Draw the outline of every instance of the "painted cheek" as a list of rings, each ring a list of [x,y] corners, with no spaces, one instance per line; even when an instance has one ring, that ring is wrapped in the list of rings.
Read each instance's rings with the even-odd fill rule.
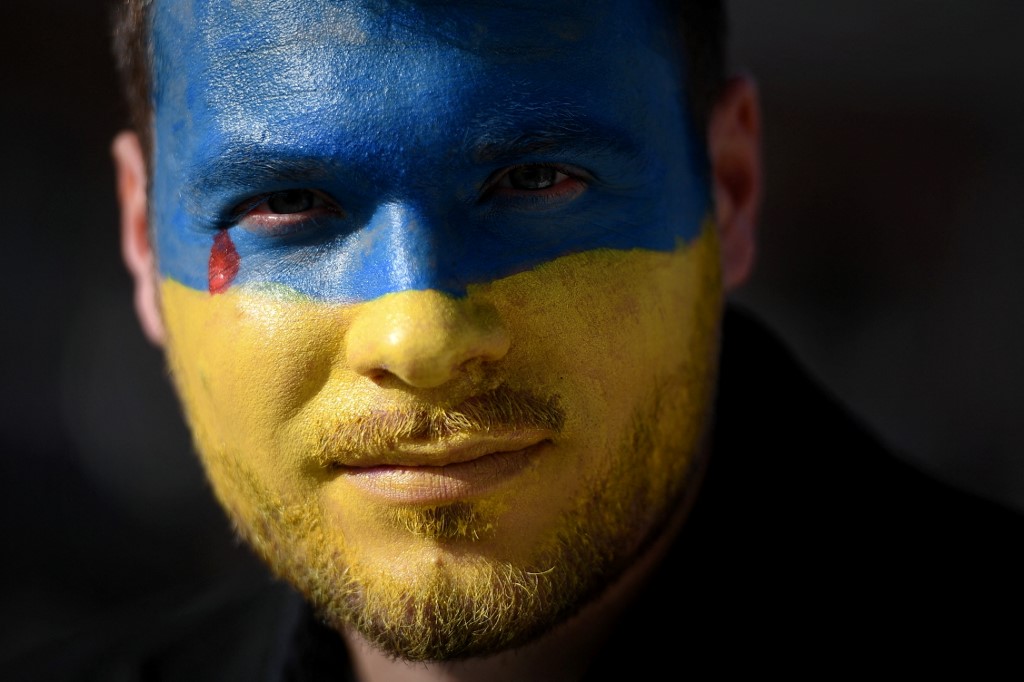
[[[528,272],[469,288],[469,295],[496,307],[508,322],[512,346],[498,369],[508,384],[542,395],[556,395],[566,414],[565,429],[556,440],[557,456],[544,458],[508,492],[508,512],[500,522],[499,533],[506,542],[503,552],[529,554],[540,538],[551,532],[551,520],[575,505],[584,505],[597,488],[613,498],[631,499],[633,492],[645,490],[650,504],[663,505],[686,474],[690,445],[698,440],[710,399],[721,293],[715,228],[707,222],[701,236],[669,253],[646,250],[595,250],[551,261]],[[652,442],[651,452],[636,452],[640,442]],[[673,444],[673,448],[655,448],[654,443]]]
[[[501,311],[508,322],[513,344],[504,362],[512,373],[528,368],[530,374],[522,379],[538,383],[551,382],[551,389],[564,397],[569,419],[588,418],[588,424],[575,423],[579,433],[591,437],[632,416],[627,408],[668,373],[682,371],[699,384],[705,374],[713,369],[706,354],[693,349],[712,346],[720,296],[716,229],[708,220],[698,238],[670,253],[640,249],[628,251],[607,249],[589,251],[548,262],[533,270],[485,285],[469,287],[470,296],[480,295]]]
[[[227,231],[223,230],[218,232],[211,247],[208,265],[208,287],[210,294],[217,294],[225,292],[238,274],[241,259]]]
[[[162,284],[161,293],[173,377],[200,450],[208,465],[219,459],[221,466],[240,459],[262,480],[276,480],[282,472],[293,478],[304,457],[288,434],[291,427],[302,420],[303,407],[331,381],[350,382],[340,363],[344,354],[340,350],[348,323],[348,307],[322,304],[277,288],[259,290],[237,285],[214,297],[167,278]]]

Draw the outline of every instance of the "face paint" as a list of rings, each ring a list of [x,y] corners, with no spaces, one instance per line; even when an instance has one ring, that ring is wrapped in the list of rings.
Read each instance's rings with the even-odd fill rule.
[[[215,234],[209,260],[209,282],[208,286],[210,294],[221,293],[230,286],[238,272],[240,259],[228,231],[220,231]]]
[[[462,295],[469,284],[491,281],[567,254],[596,248],[672,250],[678,240],[695,238],[708,207],[702,151],[688,127],[673,48],[653,13],[621,2],[567,3],[467,10],[448,4],[403,3],[377,10],[378,3],[288,2],[268,4],[178,0],[162,3],[156,18],[156,164],[154,194],[161,271],[195,289],[207,289],[206,267],[216,233],[228,228],[241,260],[235,284],[275,282],[326,302],[356,302],[407,289],[434,289]],[[301,224],[272,227],[240,216],[278,191],[312,189],[331,203],[306,212]],[[515,191],[505,171],[510,167],[547,165],[562,178],[547,191]]]
[[[677,505],[708,420],[721,300],[715,228],[704,219],[709,209],[704,153],[688,122],[674,40],[658,12],[624,0],[516,3],[514,8],[457,3],[296,1],[239,4],[222,0],[160,0],[154,14],[155,133],[152,207],[170,364],[201,456],[219,498],[256,550],[318,603],[336,623],[350,625],[387,650],[413,659],[484,653],[525,640],[563,617],[617,574]]]

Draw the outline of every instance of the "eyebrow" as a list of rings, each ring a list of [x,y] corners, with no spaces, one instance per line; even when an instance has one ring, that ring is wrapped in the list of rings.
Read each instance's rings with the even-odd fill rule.
[[[569,109],[552,107],[553,111],[543,111],[543,107],[533,107],[524,115],[513,108],[478,117],[467,129],[461,147],[472,163],[483,165],[510,164],[528,157],[555,154],[567,154],[583,158],[614,156],[620,161],[643,166],[642,146],[629,134],[581,115],[574,115]],[[191,213],[200,215],[206,212],[201,205],[201,198],[213,195],[244,195],[257,186],[287,183],[298,185],[318,184],[334,176],[345,167],[344,158],[312,154],[287,147],[267,146],[247,141],[236,141],[226,146],[207,150],[204,157],[187,166],[181,195]]]
[[[500,113],[488,117],[473,125],[467,137],[471,138],[466,146],[471,150],[470,157],[475,163],[490,164],[510,161],[527,156],[569,151],[587,156],[596,156],[612,154],[629,159],[639,159],[640,147],[631,136],[608,126],[599,124],[584,117],[563,110],[549,113],[530,112],[529,123],[525,125],[514,112]]]
[[[272,184],[290,183],[299,186],[322,183],[331,173],[332,164],[325,158],[286,154],[282,149],[268,149],[252,144],[237,144],[214,150],[185,168],[185,177],[189,179],[183,183],[180,195],[186,211],[195,216],[205,216],[216,223],[216,214],[211,212],[207,199],[211,197],[222,197],[226,201],[244,200],[255,188]]]
[[[284,154],[281,149],[265,149],[257,145],[233,145],[191,165],[186,170],[186,176],[191,178],[185,185],[184,190],[191,195],[205,192],[245,188],[263,181],[283,181],[306,182],[323,178],[329,173],[324,166],[331,166],[323,158]]]

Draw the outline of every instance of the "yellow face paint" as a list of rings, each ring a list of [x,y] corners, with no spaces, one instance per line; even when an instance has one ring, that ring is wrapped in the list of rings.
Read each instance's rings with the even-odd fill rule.
[[[199,452],[215,491],[240,530],[272,567],[300,587],[335,623],[355,626],[369,640],[414,659],[474,654],[525,641],[612,579],[677,506],[710,418],[722,300],[716,230],[706,222],[700,236],[670,252],[602,249],[567,255],[510,277],[471,287],[459,301],[431,291],[404,291],[350,306],[317,302],[284,287],[236,286],[216,296],[164,279],[162,297],[171,367]],[[469,448],[490,431],[516,443],[543,437],[542,443],[493,459],[494,475],[443,469],[409,480],[385,465],[361,470],[361,464],[383,464],[398,444],[407,463],[422,467],[447,457],[430,443]],[[484,353],[467,359],[437,356],[468,345]],[[393,373],[416,372],[412,385],[398,381]]]

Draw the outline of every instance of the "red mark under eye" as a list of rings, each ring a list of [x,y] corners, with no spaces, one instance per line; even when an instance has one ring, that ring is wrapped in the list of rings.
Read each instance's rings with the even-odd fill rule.
[[[231,284],[238,272],[240,261],[240,257],[227,231],[223,230],[216,234],[210,253],[208,268],[209,288],[210,295],[224,292]]]

